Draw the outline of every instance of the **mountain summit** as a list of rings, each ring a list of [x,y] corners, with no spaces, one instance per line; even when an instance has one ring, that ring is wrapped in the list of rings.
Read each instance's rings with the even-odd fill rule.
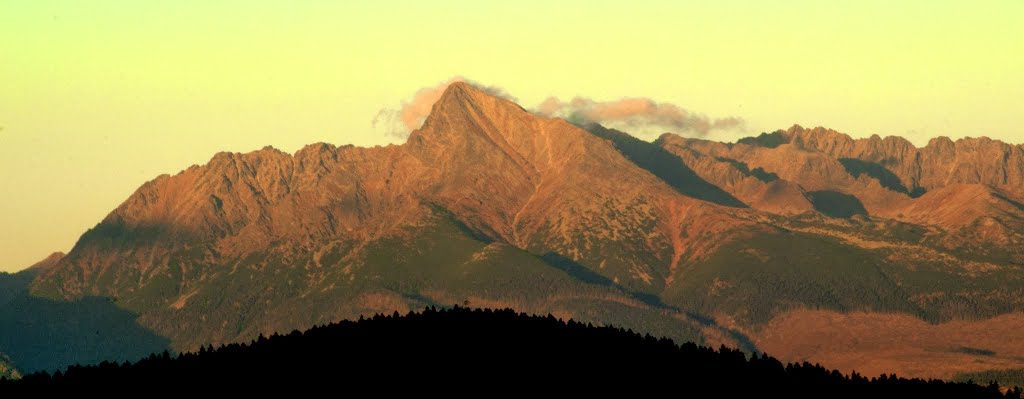
[[[854,140],[833,130],[796,127],[726,144],[666,134],[651,144],[599,125],[577,126],[560,119],[540,117],[464,82],[450,84],[422,125],[401,145],[367,148],[313,144],[291,155],[269,148],[245,154],[219,153],[206,164],[146,183],[78,241],[72,252],[40,270],[31,287],[33,294],[65,302],[91,296],[109,297],[178,349],[235,341],[368,314],[458,303],[496,307],[618,325],[673,338],[809,358],[851,362],[832,366],[868,368],[824,343],[808,354],[776,333],[799,323],[841,319],[855,313],[901,315],[937,324],[954,320],[979,324],[1024,309],[1024,254],[1020,245],[1024,228],[1024,157],[1020,147],[986,139],[938,140],[921,149],[897,137]],[[966,354],[954,348],[982,343],[923,342],[942,349],[931,358],[971,371],[983,364],[957,361]],[[1023,366],[1024,348],[1010,348],[1001,366]]]

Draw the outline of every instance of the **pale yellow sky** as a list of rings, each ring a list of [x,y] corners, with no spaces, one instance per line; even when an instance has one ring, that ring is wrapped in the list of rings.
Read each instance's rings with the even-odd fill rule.
[[[470,1],[392,2],[295,1],[185,1],[165,2],[8,0],[0,3],[0,216],[0,270],[18,270],[56,250],[68,251],[78,237],[150,178],[205,162],[218,150],[249,151],[269,144],[290,152],[315,141],[369,146],[396,141],[369,124],[380,108],[396,106],[419,89],[459,75],[505,89],[530,108],[552,94],[566,100],[579,94],[603,101],[642,95],[715,117],[738,116],[748,121],[745,130],[712,134],[721,140],[800,124],[828,126],[855,135],[902,135],[922,144],[931,136],[987,135],[1020,144],[1024,137],[1017,115],[1024,106],[1024,1],[858,1],[839,6],[824,1],[636,1],[490,2]]]

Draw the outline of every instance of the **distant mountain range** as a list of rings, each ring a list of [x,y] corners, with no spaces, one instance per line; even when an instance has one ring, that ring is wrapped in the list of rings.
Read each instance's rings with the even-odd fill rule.
[[[291,155],[269,147],[247,154],[219,153],[207,164],[150,180],[83,237],[68,254],[21,274],[31,298],[69,304],[102,296],[105,311],[130,313],[151,337],[137,331],[131,335],[152,346],[167,338],[172,349],[189,350],[371,314],[457,304],[505,308],[620,326],[684,341],[764,351],[788,361],[812,360],[843,370],[947,378],[958,372],[1024,368],[1024,338],[1024,305],[1024,148],[994,140],[937,138],[921,149],[898,137],[855,139],[829,129],[794,127],[729,144],[665,134],[652,143],[595,124],[579,125],[537,116],[513,103],[457,81],[449,86],[424,123],[404,144],[369,148],[314,144]],[[56,366],[85,352],[31,362],[25,371]],[[4,343],[28,339],[1,332],[0,351],[23,363]],[[0,322],[10,322],[25,311],[0,310]]]

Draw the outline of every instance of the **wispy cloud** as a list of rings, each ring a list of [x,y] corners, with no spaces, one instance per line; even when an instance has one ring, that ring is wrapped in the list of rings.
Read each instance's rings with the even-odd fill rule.
[[[535,108],[535,113],[549,117],[560,117],[575,123],[620,123],[630,127],[645,126],[654,126],[666,128],[681,132],[695,133],[703,136],[715,130],[735,129],[743,126],[744,120],[738,117],[710,118],[670,103],[658,102],[648,98],[638,97],[625,98],[613,101],[597,101],[584,97],[576,97],[566,103],[554,97],[549,97]]]
[[[518,100],[499,87],[485,85],[457,76],[433,86],[419,89],[409,101],[404,101],[397,107],[384,108],[379,111],[371,123],[374,128],[383,128],[385,134],[391,137],[403,139],[407,137],[411,131],[420,127],[430,113],[434,104],[443,94],[445,90],[452,82],[465,82],[489,94],[507,99],[514,102]]]
[[[534,108],[534,113],[548,117],[560,117],[575,123],[585,123],[618,124],[630,127],[667,129],[677,133],[688,133],[703,136],[713,131],[736,129],[744,125],[744,119],[736,117],[711,118],[667,102],[659,102],[643,97],[632,97],[611,101],[598,101],[585,97],[576,97],[566,102],[554,97],[549,97]],[[435,85],[417,90],[412,97],[396,106],[381,109],[373,119],[372,126],[376,129],[382,129],[385,135],[400,139],[406,138],[412,130],[419,128],[430,114],[433,106],[452,82],[466,82],[487,93],[513,101],[518,101],[501,87],[485,85],[457,76]]]

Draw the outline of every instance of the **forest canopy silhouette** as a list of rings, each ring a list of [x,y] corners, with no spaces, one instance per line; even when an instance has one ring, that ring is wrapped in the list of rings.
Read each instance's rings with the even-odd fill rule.
[[[1020,398],[1020,390],[1001,391],[995,382],[984,387],[974,383],[899,378],[893,374],[870,378],[854,373],[847,375],[812,363],[784,364],[766,354],[749,354],[723,347],[716,350],[691,343],[678,345],[672,341],[609,326],[596,326],[544,316],[527,315],[510,310],[471,309],[457,306],[449,309],[428,308],[418,313],[383,315],[315,327],[307,331],[259,338],[248,343],[203,347],[197,352],[173,355],[166,351],[132,363],[105,362],[86,366],[76,365],[57,373],[37,372],[16,380],[0,380],[0,393],[21,391],[37,393],[68,389],[102,392],[128,392],[160,386],[166,393],[210,387],[255,390],[271,387],[289,387],[338,389],[346,384],[371,385],[376,389],[444,393],[476,393],[552,389],[569,392],[654,392],[668,385],[682,397],[692,397],[698,392],[719,397],[744,397],[774,394],[792,397],[896,397]]]

